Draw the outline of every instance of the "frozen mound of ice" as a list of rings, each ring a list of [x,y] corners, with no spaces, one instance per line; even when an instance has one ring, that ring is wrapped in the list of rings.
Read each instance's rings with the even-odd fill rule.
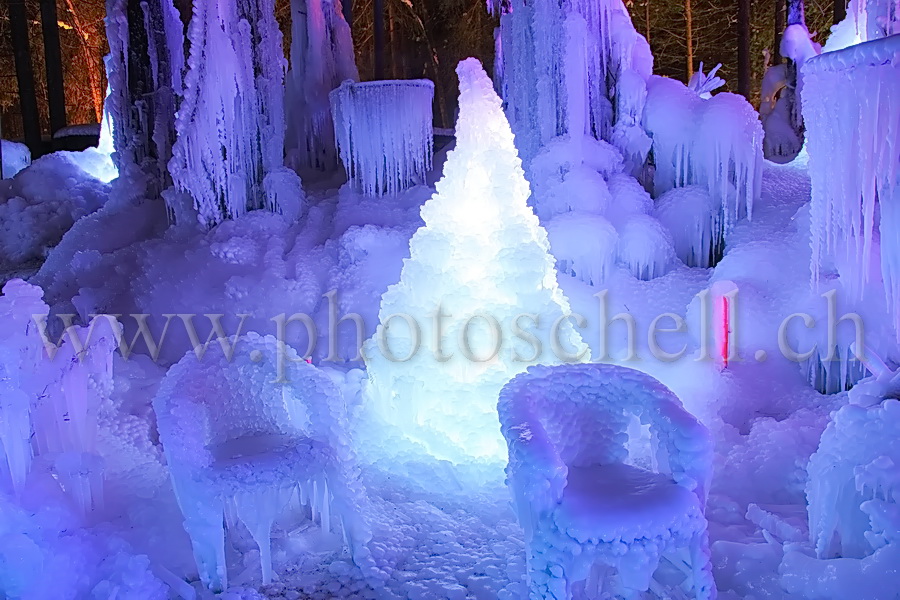
[[[337,154],[329,93],[346,80],[358,81],[359,77],[356,67],[350,29],[343,15],[340,0],[292,0],[291,5],[291,42],[290,55],[291,69],[287,72],[285,93],[287,130],[285,143],[289,162],[299,168],[324,170],[337,166]]]
[[[368,577],[378,575],[367,546],[372,534],[364,517],[365,498],[348,432],[347,410],[340,391],[330,377],[299,357],[296,352],[273,337],[251,333],[230,346],[221,339],[202,350],[191,351],[165,375],[153,403],[159,430],[185,527],[191,538],[198,570],[205,585],[218,591],[227,588],[224,536],[224,517],[232,514],[243,522],[259,547],[263,583],[272,581],[271,527],[275,519],[294,498],[310,508],[324,531],[341,531],[355,561]]]
[[[618,228],[618,240],[616,246],[617,261],[627,267],[636,278],[643,280],[649,280],[662,275],[668,271],[675,257],[672,239],[668,231],[653,216],[639,214],[631,217]]]
[[[657,199],[656,217],[671,234],[677,256],[688,266],[706,268],[714,265],[722,254],[724,243],[721,224],[721,205],[704,188],[694,185],[670,189]]]
[[[106,201],[110,190],[109,186],[85,173],[66,153],[56,153],[38,159],[28,168],[18,174],[14,179],[0,183],[0,266],[10,267],[41,258],[49,249],[57,244],[77,219],[98,210]]]
[[[654,193],[658,196],[673,188],[694,185],[704,187],[721,205],[723,234],[727,234],[738,219],[752,216],[753,202],[759,197],[761,188],[763,131],[756,111],[742,96],[729,93],[720,93],[705,101],[678,80],[654,76],[648,82],[648,96],[644,114],[644,125],[652,138],[655,162]]]
[[[13,177],[22,170],[31,164],[31,153],[27,146],[21,143],[13,142],[5,139],[0,141],[2,144],[2,179],[8,179]]]
[[[803,68],[803,111],[809,155],[809,169],[812,186],[811,219],[812,252],[811,273],[814,285],[823,279],[825,263],[831,259],[837,264],[843,285],[854,298],[860,299],[869,281],[878,282],[878,275],[858,266],[878,259],[887,304],[895,335],[900,339],[900,234],[900,210],[895,200],[900,192],[900,159],[897,152],[900,127],[900,63],[895,59],[900,48],[900,37],[894,36],[823,54],[808,61]]]
[[[654,204],[649,194],[634,177],[623,173],[613,173],[608,177],[607,186],[612,197],[612,201],[605,215],[617,228],[625,221],[633,215],[646,214],[652,213]]]
[[[567,316],[571,309],[558,284],[546,233],[527,204],[529,192],[511,132],[489,78],[475,58],[459,63],[460,111],[456,129],[457,145],[449,155],[435,194],[420,209],[425,223],[410,239],[410,257],[404,264],[399,281],[382,296],[377,333],[365,343],[372,413],[439,457],[462,463],[475,458],[498,460],[502,455],[503,443],[496,426],[496,395],[505,382],[530,364],[561,361],[564,352],[574,360],[583,360],[588,350]],[[556,322],[559,341],[554,344],[546,335]],[[535,336],[536,344],[523,344],[522,329]],[[533,314],[531,323],[521,314]],[[437,311],[444,315],[437,326]]]
[[[810,458],[808,488],[810,538],[819,558],[864,558],[888,545],[900,545],[900,427],[900,375],[883,367],[875,375],[860,382],[849,393],[849,404],[836,411],[822,436],[818,451]]]
[[[559,215],[548,222],[546,227],[552,253],[557,260],[557,266],[559,270],[591,285],[599,286],[606,282],[614,269],[617,255],[618,235],[616,229],[602,216],[573,211]]]
[[[685,574],[680,586],[698,598],[714,598],[716,593],[710,565],[704,512],[712,468],[712,446],[707,429],[683,408],[675,394],[647,374],[615,365],[592,364],[531,367],[504,386],[499,396],[498,411],[509,454],[508,481],[518,519],[524,530],[528,561],[528,582],[532,598],[571,598],[575,583],[588,579],[587,586],[622,595],[636,595],[654,585],[660,591],[660,583],[650,583],[662,557],[680,548],[689,549],[688,560],[671,556],[667,559]],[[650,428],[649,455],[629,455],[629,433],[635,420]],[[595,562],[613,568],[619,577],[612,581],[596,581]],[[637,466],[641,458],[650,459],[646,468]]]
[[[195,4],[188,32],[190,50],[184,82],[184,92],[175,123],[177,136],[169,169],[177,188],[191,196],[202,226],[208,227],[258,208],[281,212],[291,219],[297,219],[306,201],[299,177],[284,166],[284,75],[286,67],[281,34],[275,18],[273,0],[212,2],[204,0]]]
[[[338,149],[342,163],[354,188],[368,195],[395,194],[425,180],[426,173],[431,169],[433,148],[432,105],[435,85],[429,80],[393,80],[357,83],[346,81],[329,94]]]

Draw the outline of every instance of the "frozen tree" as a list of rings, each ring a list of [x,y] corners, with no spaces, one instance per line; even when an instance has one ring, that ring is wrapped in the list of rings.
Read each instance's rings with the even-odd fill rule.
[[[170,185],[168,166],[175,140],[175,122],[176,100],[182,89],[182,72],[184,68],[184,37],[181,19],[171,0],[108,0],[106,24],[110,50],[106,60],[109,85],[106,109],[114,122],[115,163],[121,173],[136,167],[148,177],[152,190],[158,193]]]
[[[530,160],[542,145],[558,135],[583,133],[615,143],[627,156],[644,140],[634,131],[616,133],[616,126],[639,126],[646,81],[652,71],[653,58],[646,40],[637,33],[621,0],[582,0],[570,3],[540,2],[535,3],[513,0],[502,15],[500,36],[502,47],[503,98],[507,103],[507,113],[523,155]]]
[[[374,411],[437,456],[458,461],[468,457],[499,458],[505,452],[497,423],[496,405],[498,392],[509,379],[532,364],[560,362],[563,351],[574,361],[587,359],[587,348],[568,319],[569,304],[558,285],[546,233],[526,203],[530,193],[512,135],[491,82],[476,59],[467,59],[459,64],[460,96],[455,149],[450,153],[435,195],[420,209],[425,223],[410,240],[411,258],[404,263],[399,283],[391,286],[382,298],[377,331],[364,347]],[[535,336],[533,345],[514,334],[524,329]],[[419,349],[419,341],[429,344]]]
[[[275,20],[273,0],[197,0],[188,32],[191,45],[183,99],[176,118],[177,137],[170,169],[176,186],[191,196],[201,224],[210,227],[225,219],[240,216],[249,210],[264,208],[281,212],[291,219],[298,217],[305,201],[299,177],[284,166],[284,77],[286,66],[282,45],[282,35]]]
[[[337,156],[328,94],[345,80],[359,80],[350,30],[342,14],[340,0],[291,0],[292,23],[290,56],[291,68],[287,75],[285,96],[287,119],[286,149],[297,167],[320,169],[337,166]]]
[[[428,80],[345,82],[330,94],[337,144],[341,160],[354,187],[368,195],[392,194],[424,181],[425,174],[431,169],[433,148],[432,105],[435,84]]]

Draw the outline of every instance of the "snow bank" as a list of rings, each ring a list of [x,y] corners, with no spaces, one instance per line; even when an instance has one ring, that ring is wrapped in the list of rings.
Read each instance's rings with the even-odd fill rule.
[[[0,140],[2,144],[2,179],[8,179],[13,177],[27,166],[31,164],[31,153],[27,146],[21,143],[14,142],[7,140]]]

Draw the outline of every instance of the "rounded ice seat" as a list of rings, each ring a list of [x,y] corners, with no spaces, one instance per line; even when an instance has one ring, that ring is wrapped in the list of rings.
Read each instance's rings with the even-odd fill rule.
[[[588,541],[611,542],[627,537],[634,540],[635,532],[642,532],[645,538],[657,537],[660,532],[680,530],[685,520],[702,517],[697,496],[687,488],[680,486],[669,476],[622,463],[569,468],[566,485],[555,518],[558,527],[580,542]]]

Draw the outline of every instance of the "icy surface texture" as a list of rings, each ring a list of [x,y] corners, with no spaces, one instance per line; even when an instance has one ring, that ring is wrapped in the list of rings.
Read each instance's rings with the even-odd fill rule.
[[[588,135],[613,142],[629,160],[642,165],[650,142],[640,126],[646,89],[645,83],[652,71],[653,58],[646,40],[637,33],[621,0],[580,0],[565,4],[512,0],[501,17],[502,93],[518,146],[526,160],[532,158],[542,145],[560,135]]]
[[[900,336],[900,186],[900,107],[900,64],[896,59],[900,46],[900,37],[894,36],[823,54],[805,63],[803,70],[803,115],[806,122],[812,195],[811,211],[812,279],[816,285],[836,267],[843,284],[853,297],[861,298],[868,282],[878,283],[878,271],[867,266],[880,262],[881,277],[895,335]]]
[[[343,17],[340,0],[291,0],[291,41],[290,56],[291,68],[287,73],[285,94],[287,128],[285,145],[291,163],[296,167],[310,169],[332,169],[337,163],[334,129],[328,94],[346,80],[358,80],[350,29]]]
[[[875,375],[860,382],[849,393],[849,403],[836,411],[822,436],[818,450],[810,459],[808,487],[810,537],[819,558],[863,558],[887,545],[900,545],[900,399],[900,375],[880,365]]]
[[[184,94],[176,117],[177,138],[169,168],[175,184],[192,198],[201,225],[210,227],[226,219],[237,217],[250,210],[264,208],[282,213],[292,219],[299,217],[304,207],[305,198],[299,177],[284,166],[284,76],[286,67],[281,34],[274,16],[274,0],[203,0],[194,4],[188,35],[191,47],[184,84]]]
[[[373,408],[382,419],[397,426],[408,437],[424,445],[434,455],[461,463],[473,457],[500,459],[503,448],[496,422],[496,396],[502,386],[514,375],[534,363],[559,362],[549,336],[551,324],[570,313],[568,301],[559,288],[546,233],[526,203],[529,191],[508,125],[490,81],[476,59],[468,59],[459,63],[460,111],[456,132],[457,144],[448,159],[434,195],[420,209],[425,223],[410,240],[411,258],[404,263],[399,282],[388,289],[381,302],[378,331],[364,346]],[[571,322],[565,318],[559,324],[558,344],[577,361],[587,359],[587,349]],[[532,330],[542,344],[537,349],[512,334],[520,328]],[[421,329],[419,337],[399,318],[388,319],[397,313],[406,313]],[[500,333],[496,342],[487,321],[495,318]],[[445,315],[440,331],[434,324],[438,309]],[[468,337],[469,357],[459,340]],[[515,318],[530,312],[535,321]],[[501,350],[492,352],[497,340]]]
[[[168,166],[175,140],[175,122],[176,98],[182,93],[184,61],[184,35],[181,17],[171,0],[153,0],[135,5],[122,0],[107,0],[106,32],[110,48],[106,61],[109,93],[104,107],[113,120],[115,159],[119,172],[127,172],[136,167],[151,179],[153,192],[159,193],[171,183]]]
[[[364,194],[378,196],[397,193],[424,181],[425,174],[431,169],[433,145],[432,108],[434,85],[430,80],[390,80],[359,83],[347,81],[329,94],[336,138],[341,160],[353,187]]]
[[[49,248],[58,244],[64,233],[81,217],[97,210],[103,205],[109,193],[109,186],[85,173],[71,157],[79,153],[60,152],[40,158],[10,181],[0,182],[0,266],[8,268],[42,258]]]
[[[5,140],[0,140],[2,144],[2,178],[7,179],[11,178],[26,167],[31,164],[31,153],[27,146],[21,143]]]
[[[96,447],[97,420],[100,404],[109,397],[112,386],[112,354],[116,346],[118,326],[114,319],[98,317],[86,327],[71,326],[65,333],[65,341],[59,346],[47,339],[46,322],[48,307],[41,300],[42,290],[15,278],[7,283],[0,301],[6,321],[11,325],[2,340],[4,359],[2,419],[4,426],[0,435],[13,488],[18,492],[22,491],[33,455],[40,457],[80,512],[85,515],[102,505],[103,464]]]
[[[707,430],[683,408],[677,397],[657,380],[639,371],[613,365],[592,364],[531,367],[502,388],[498,406],[501,428],[509,450],[508,481],[520,523],[525,531],[530,599],[572,598],[573,584],[592,577],[592,568],[595,562],[615,568],[618,576],[614,590],[622,595],[647,590],[663,554],[682,548],[688,550],[688,556],[674,559],[685,572],[684,588],[699,598],[716,597],[709,559],[704,512],[712,469],[712,446]],[[645,452],[629,452],[629,431],[635,418],[649,428],[652,440]]]
[[[245,524],[258,545],[264,583],[272,581],[271,528],[274,520],[294,497],[310,508],[324,530],[341,531],[355,561],[366,575],[377,575],[367,544],[372,536],[363,515],[366,503],[347,429],[347,416],[341,392],[327,375],[301,359],[296,352],[271,336],[263,337],[252,333],[237,341],[237,353],[228,357],[233,339],[221,338],[207,345],[202,360],[191,350],[168,371],[153,402],[175,492],[193,545],[197,567],[204,584],[216,590],[227,587],[224,535],[224,516],[233,514]]]
[[[535,183],[532,199],[535,211],[546,227],[559,270],[591,285],[601,286],[612,273],[616,263],[626,267],[636,278],[648,280],[666,273],[675,257],[671,236],[650,213],[653,206],[651,198],[636,179],[626,172],[625,162],[617,149],[609,143],[586,136],[575,138],[560,136],[548,142],[531,162],[530,173]]]
[[[654,191],[657,196],[671,189],[688,185],[702,185],[721,205],[723,233],[727,234],[739,218],[752,216],[753,201],[759,197],[761,188],[763,131],[755,110],[743,97],[730,93],[720,93],[706,101],[677,80],[653,76],[648,83],[648,94],[643,123],[653,139],[653,149],[655,160]]]
[[[686,265],[706,268],[714,265],[715,257],[720,254],[724,243],[719,202],[710,195],[704,187],[691,185],[671,189],[657,198],[656,216],[672,235],[676,254]]]

